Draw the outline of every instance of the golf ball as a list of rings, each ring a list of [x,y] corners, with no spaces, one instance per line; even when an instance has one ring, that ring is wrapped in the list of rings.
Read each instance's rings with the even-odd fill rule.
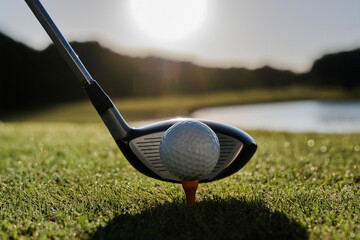
[[[163,135],[160,145],[160,157],[163,164],[168,171],[182,180],[197,180],[211,172],[214,168],[219,158],[220,150],[220,144],[217,135],[212,130],[212,129],[202,122],[195,120],[185,120],[171,126]]]

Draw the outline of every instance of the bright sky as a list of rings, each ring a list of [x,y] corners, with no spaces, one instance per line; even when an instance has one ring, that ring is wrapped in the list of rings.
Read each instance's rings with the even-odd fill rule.
[[[253,68],[260,67],[266,64],[282,69],[288,69],[298,72],[306,71],[311,67],[312,61],[325,53],[360,48],[360,0],[304,0],[300,1],[290,0],[181,0],[185,5],[175,0],[42,0],[43,4],[67,39],[73,41],[98,40],[103,45],[123,54],[138,56],[155,55],[175,59],[192,61],[201,65],[226,67],[235,66]],[[0,31],[36,49],[43,49],[51,42],[23,0],[0,0]],[[160,9],[167,11],[155,12]],[[168,3],[174,1],[173,5]]]

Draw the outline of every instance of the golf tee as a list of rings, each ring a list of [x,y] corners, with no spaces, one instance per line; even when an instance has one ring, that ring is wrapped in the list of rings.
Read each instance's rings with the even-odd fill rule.
[[[182,186],[185,192],[186,198],[186,200],[187,204],[192,205],[196,204],[195,203],[197,187],[198,187],[198,180],[193,180],[191,181],[182,181]]]

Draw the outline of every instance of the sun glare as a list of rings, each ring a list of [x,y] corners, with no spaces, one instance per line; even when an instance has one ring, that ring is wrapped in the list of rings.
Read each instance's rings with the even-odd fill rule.
[[[201,24],[204,19],[206,11],[206,0],[135,0],[131,0],[130,3],[131,14],[135,23],[143,33],[147,34],[150,37],[159,40],[176,40],[187,36],[196,30]]]

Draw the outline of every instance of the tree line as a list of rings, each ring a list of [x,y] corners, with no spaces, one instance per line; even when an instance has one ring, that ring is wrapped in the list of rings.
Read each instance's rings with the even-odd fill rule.
[[[153,57],[139,58],[120,55],[102,46],[96,42],[86,42],[82,43],[75,42],[71,44],[94,79],[98,81],[105,91],[113,98],[117,98],[133,96],[154,96],[174,94],[189,94],[216,91],[256,88],[276,88],[294,85],[303,85],[336,86],[347,88],[360,87],[360,49],[347,52],[326,55],[315,61],[310,71],[306,73],[296,74],[290,71],[279,70],[266,66],[253,70],[242,68],[214,68],[198,66],[189,62],[182,62]],[[80,83],[60,55],[54,45],[50,45],[42,51],[37,51],[0,33],[0,115],[12,111],[16,111],[36,106],[54,104],[86,98]]]

